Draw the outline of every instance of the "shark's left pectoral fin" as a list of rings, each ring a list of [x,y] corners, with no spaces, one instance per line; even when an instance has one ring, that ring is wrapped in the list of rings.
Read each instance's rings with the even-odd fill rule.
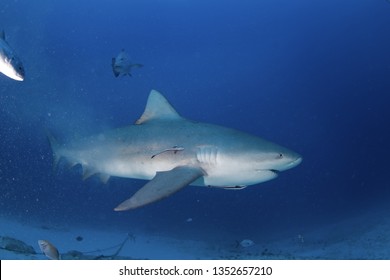
[[[113,210],[118,211],[123,211],[133,209],[149,204],[167,197],[180,190],[194,181],[199,178],[205,175],[205,173],[202,169],[197,167],[183,166],[179,166],[169,171],[157,172],[156,176],[149,182],[143,187],[139,190],[130,198],[126,200],[119,205]]]

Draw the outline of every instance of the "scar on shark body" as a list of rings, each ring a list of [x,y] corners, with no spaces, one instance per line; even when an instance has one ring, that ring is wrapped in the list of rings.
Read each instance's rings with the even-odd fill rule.
[[[173,148],[166,149],[151,156],[151,158],[154,158],[156,156],[166,152],[173,151],[175,155],[178,151],[181,151],[185,149],[183,147],[175,146],[171,147]]]

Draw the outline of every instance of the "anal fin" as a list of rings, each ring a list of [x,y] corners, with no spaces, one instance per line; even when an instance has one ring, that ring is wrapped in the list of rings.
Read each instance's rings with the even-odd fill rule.
[[[155,177],[139,190],[131,197],[123,202],[114,209],[116,211],[123,211],[133,209],[149,204],[167,197],[180,190],[194,181],[200,177],[204,176],[205,172],[200,168],[196,167],[184,166],[179,166],[169,171],[159,172],[158,171]]]
[[[100,173],[99,176],[102,183],[107,184],[108,180],[110,179],[110,175],[102,173]]]
[[[89,167],[86,165],[82,165],[83,171],[83,180],[85,180],[97,173],[94,169]]]

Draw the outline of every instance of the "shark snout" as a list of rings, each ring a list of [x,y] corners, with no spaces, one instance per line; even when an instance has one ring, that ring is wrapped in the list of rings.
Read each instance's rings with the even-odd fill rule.
[[[282,171],[290,169],[297,166],[298,165],[302,162],[302,158],[301,156],[297,154],[298,155],[294,155],[289,161],[282,165],[278,168],[277,169],[278,171]]]
[[[297,158],[288,165],[289,168],[292,168],[300,164],[302,161],[303,160],[301,156],[300,156]]]

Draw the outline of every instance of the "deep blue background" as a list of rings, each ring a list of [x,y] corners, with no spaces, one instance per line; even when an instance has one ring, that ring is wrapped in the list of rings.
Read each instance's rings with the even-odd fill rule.
[[[0,9],[0,28],[4,29],[8,41],[23,60],[26,70],[26,79],[22,84],[0,75],[0,208],[2,215],[51,224],[80,224],[127,229],[138,228],[158,232],[204,238],[218,238],[222,235],[273,237],[282,233],[313,227],[364,213],[389,202],[390,196],[388,174],[390,154],[389,150],[390,98],[390,4],[384,0],[334,0],[324,1],[300,0],[224,1],[220,0],[186,1],[151,0],[125,1],[13,1],[3,0]],[[142,113],[150,89],[160,90],[185,118],[224,125],[252,133],[293,149],[303,155],[304,161],[300,166],[285,172],[275,180],[237,192],[190,187],[163,201],[132,212],[116,213],[111,210],[146,182],[137,180],[113,178],[104,186],[95,178],[82,182],[79,168],[67,169],[63,164],[54,172],[50,147],[44,133],[48,127],[61,140],[133,123]],[[133,77],[114,78],[110,61],[123,47],[135,62],[145,64],[144,68],[134,70]],[[193,223],[184,222],[191,216]]]

